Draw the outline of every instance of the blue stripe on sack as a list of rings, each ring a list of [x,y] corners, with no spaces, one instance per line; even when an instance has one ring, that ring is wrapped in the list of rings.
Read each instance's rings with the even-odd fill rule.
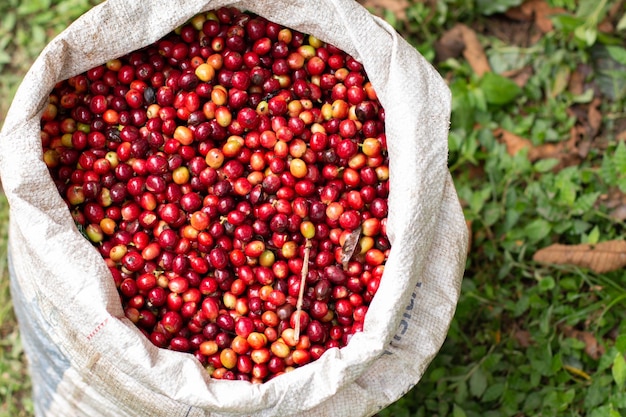
[[[29,368],[33,389],[33,400],[36,416],[44,416],[48,410],[65,371],[70,367],[70,363],[49,336],[52,326],[44,320],[44,316],[35,300],[26,299],[19,284],[9,249],[8,261],[12,302],[18,322],[22,342],[29,364]]]

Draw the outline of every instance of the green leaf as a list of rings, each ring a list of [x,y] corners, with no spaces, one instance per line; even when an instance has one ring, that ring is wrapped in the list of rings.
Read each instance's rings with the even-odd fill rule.
[[[622,177],[618,179],[616,184],[623,193],[626,193],[626,177]]]
[[[489,226],[493,225],[500,220],[502,213],[500,206],[494,203],[486,204],[483,214],[483,220],[485,225]]]
[[[590,103],[594,97],[594,92],[592,88],[588,88],[585,92],[579,95],[572,98],[572,102],[575,103],[579,103],[583,104]]]
[[[539,324],[539,328],[542,333],[546,336],[551,330],[551,325],[554,307],[552,305],[545,310],[545,311],[541,316]],[[545,366],[540,370],[544,371],[547,369],[551,370],[552,360],[548,345],[548,350],[545,355],[543,355],[541,363]]]
[[[589,415],[589,417],[614,417],[611,415],[612,411],[612,407],[609,405],[601,405],[603,406],[593,409]]]
[[[571,404],[575,396],[575,390],[572,388],[568,390],[559,394],[559,402],[558,400],[559,408],[558,406],[559,411],[564,411],[568,409],[569,404]]]
[[[438,381],[443,378],[447,375],[447,370],[444,368],[434,368],[430,373],[430,380],[434,382]]]
[[[506,12],[510,8],[518,6],[522,3],[522,0],[500,0],[496,1],[492,0],[477,0],[476,3],[477,11],[484,15],[491,15],[497,13],[501,13]]]
[[[581,215],[591,210],[597,200],[600,196],[602,192],[593,192],[595,193],[584,194],[578,197],[573,205],[572,210],[573,214],[577,215]]]
[[[612,46],[607,46],[605,47],[610,57],[616,61],[623,65],[626,65],[626,49],[622,47],[618,46],[610,45]]]
[[[626,354],[626,334],[621,334],[616,338],[615,345],[616,348],[620,354]]]
[[[473,126],[475,110],[470,102],[467,83],[463,80],[457,80],[450,85],[450,89],[452,93],[451,129],[462,129],[469,132]]]
[[[556,353],[558,354],[555,354],[552,360],[552,370],[553,374],[555,374],[562,369],[563,366],[562,357],[561,353]],[[567,396],[565,398],[570,399],[566,402],[571,402],[571,398],[573,398],[575,392],[571,391],[566,391],[563,395]]]
[[[502,395],[505,389],[505,384],[501,383],[497,383],[487,387],[482,397],[482,402],[488,402],[498,400]]]
[[[6,64],[11,62],[11,57],[9,54],[2,50],[0,50],[0,64]]]
[[[474,192],[471,196],[470,207],[474,213],[480,213],[482,210],[486,202],[491,195],[491,187],[486,187],[481,190]]]
[[[473,88],[469,90],[468,98],[470,103],[472,107],[478,110],[483,112],[487,110],[487,102],[484,91],[479,88]]]
[[[35,44],[40,44],[44,45],[46,40],[46,35],[44,29],[40,26],[33,26],[32,28],[31,37],[31,41]]]
[[[524,227],[524,232],[528,239],[531,243],[535,243],[543,239],[550,233],[551,229],[551,225],[546,221],[542,219],[537,219],[527,224],[525,228]]]
[[[551,91],[550,90],[551,97],[555,97],[561,94],[567,88],[569,81],[571,73],[571,69],[566,65],[561,65],[553,76]]]
[[[613,156],[616,171],[621,174],[626,174],[626,145],[623,141],[619,141],[618,145]]]
[[[452,413],[452,417],[467,417],[467,416],[464,410],[456,404],[454,404],[453,407]]]
[[[457,386],[456,389],[454,397],[454,402],[457,403],[463,403],[467,400],[468,396],[468,383],[465,381],[460,381]]]
[[[576,28],[574,32],[576,38],[583,42],[588,46],[592,46],[595,42],[597,38],[597,29],[589,27],[583,25]]]
[[[525,48],[508,45],[499,48],[497,45],[493,45],[487,52],[490,65],[493,71],[498,74],[508,71],[518,69],[532,61],[532,54]]]
[[[560,203],[565,204],[563,205],[569,206],[573,205],[576,199],[577,192],[576,191],[575,186],[570,180],[561,184],[557,184],[559,192],[558,198]]]
[[[486,372],[493,370],[500,363],[503,358],[503,355],[499,353],[493,353],[483,359],[482,367]]]
[[[612,396],[612,404],[617,408],[626,408],[626,394],[625,392],[621,392]]]
[[[551,171],[554,167],[558,165],[560,161],[558,159],[554,158],[547,158],[545,159],[541,159],[534,164],[534,167],[537,172],[541,173],[545,173]]]
[[[18,8],[18,14],[23,15],[21,16],[36,13],[40,11],[43,11],[50,8],[50,0],[31,0],[22,2]]]
[[[0,27],[0,33],[10,33],[14,28],[16,24],[17,19],[16,14],[15,12],[8,12],[10,13],[6,13],[2,19],[2,24]]]
[[[604,355],[600,357],[597,367],[599,371],[603,372],[611,368],[613,363],[613,360],[618,353],[617,348],[611,347],[608,352]],[[605,373],[604,376],[603,384],[608,386],[613,383],[613,378]],[[594,381],[595,383],[600,378],[595,378]]]
[[[612,371],[613,378],[618,387],[622,389],[626,383],[626,361],[623,354],[619,353],[615,358],[613,362]]]
[[[601,179],[609,185],[615,185],[617,181],[617,175],[615,167],[615,163],[613,159],[605,152],[602,162],[600,166],[600,173]]]
[[[596,0],[580,0],[578,3],[578,7],[576,11],[576,16],[580,17],[587,18],[597,12],[597,7],[600,1]]]
[[[513,313],[515,317],[519,317],[527,311],[530,305],[530,300],[528,296],[526,295],[522,295],[518,301],[514,304],[514,308]]]
[[[599,226],[595,226],[588,235],[586,239],[585,243],[591,244],[593,245],[598,243],[600,239],[600,231],[598,227]]]
[[[540,408],[542,401],[543,397],[537,392],[533,392],[528,395],[525,401],[523,407],[524,415],[532,415],[537,413],[529,413],[529,411],[534,411]]]
[[[584,394],[584,404],[585,408],[590,409],[596,409],[599,405],[606,404],[609,395],[610,389],[605,386],[602,382],[602,378],[594,378],[591,384]]]
[[[471,376],[469,382],[470,393],[475,397],[481,397],[485,391],[487,387],[487,378],[483,370],[479,366]]]
[[[617,30],[620,31],[626,29],[626,14],[624,14],[620,19],[616,27]]]
[[[483,91],[486,101],[490,104],[498,106],[502,106],[515,100],[521,93],[521,88],[511,80],[503,76],[490,72],[486,72],[479,82],[479,86]]]
[[[540,290],[544,292],[547,291],[552,290],[555,286],[555,282],[553,277],[549,276],[545,277],[543,277],[539,282],[539,286]]]

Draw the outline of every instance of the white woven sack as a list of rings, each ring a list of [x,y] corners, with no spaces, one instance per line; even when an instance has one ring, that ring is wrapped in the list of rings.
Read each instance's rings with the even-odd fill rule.
[[[445,339],[456,305],[465,264],[467,229],[447,166],[447,141],[451,94],[437,72],[385,22],[375,17],[353,0],[240,0],[145,0],[141,1],[109,0],[81,17],[45,48],[26,76],[11,107],[0,138],[0,173],[11,208],[10,246],[13,298],[31,367],[37,416],[65,417],[136,416],[370,416],[400,397],[416,384]],[[328,350],[319,360],[262,384],[211,379],[193,356],[154,347],[124,315],[115,286],[99,253],[80,235],[42,160],[39,122],[47,97],[55,83],[158,40],[198,12],[233,5],[334,44],[362,62],[386,111],[386,129],[390,159],[390,183],[388,232],[392,247],[379,290],[369,309],[362,332],[355,335],[346,348]]]

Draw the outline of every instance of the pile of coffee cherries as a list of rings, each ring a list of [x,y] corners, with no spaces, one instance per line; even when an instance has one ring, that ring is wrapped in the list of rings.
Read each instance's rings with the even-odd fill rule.
[[[41,138],[45,163],[79,230],[101,253],[117,286],[125,314],[156,346],[193,354],[214,378],[262,382],[319,358],[327,349],[344,347],[355,332],[361,331],[369,305],[378,288],[390,248],[386,228],[389,169],[384,128],[384,112],[361,63],[339,49],[316,38],[279,25],[256,15],[228,7],[194,16],[187,23],[155,43],[58,83],[51,93],[41,119]]]

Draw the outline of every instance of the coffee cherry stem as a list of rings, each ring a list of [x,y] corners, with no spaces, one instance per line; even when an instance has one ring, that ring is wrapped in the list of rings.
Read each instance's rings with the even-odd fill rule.
[[[301,274],[301,279],[298,298],[296,306],[296,315],[297,319],[295,322],[294,335],[294,339],[297,343],[299,341],[300,329],[301,326],[300,321],[300,317],[304,294],[306,278],[308,274],[308,266],[311,246],[312,246],[310,239],[306,237],[302,269]]]

